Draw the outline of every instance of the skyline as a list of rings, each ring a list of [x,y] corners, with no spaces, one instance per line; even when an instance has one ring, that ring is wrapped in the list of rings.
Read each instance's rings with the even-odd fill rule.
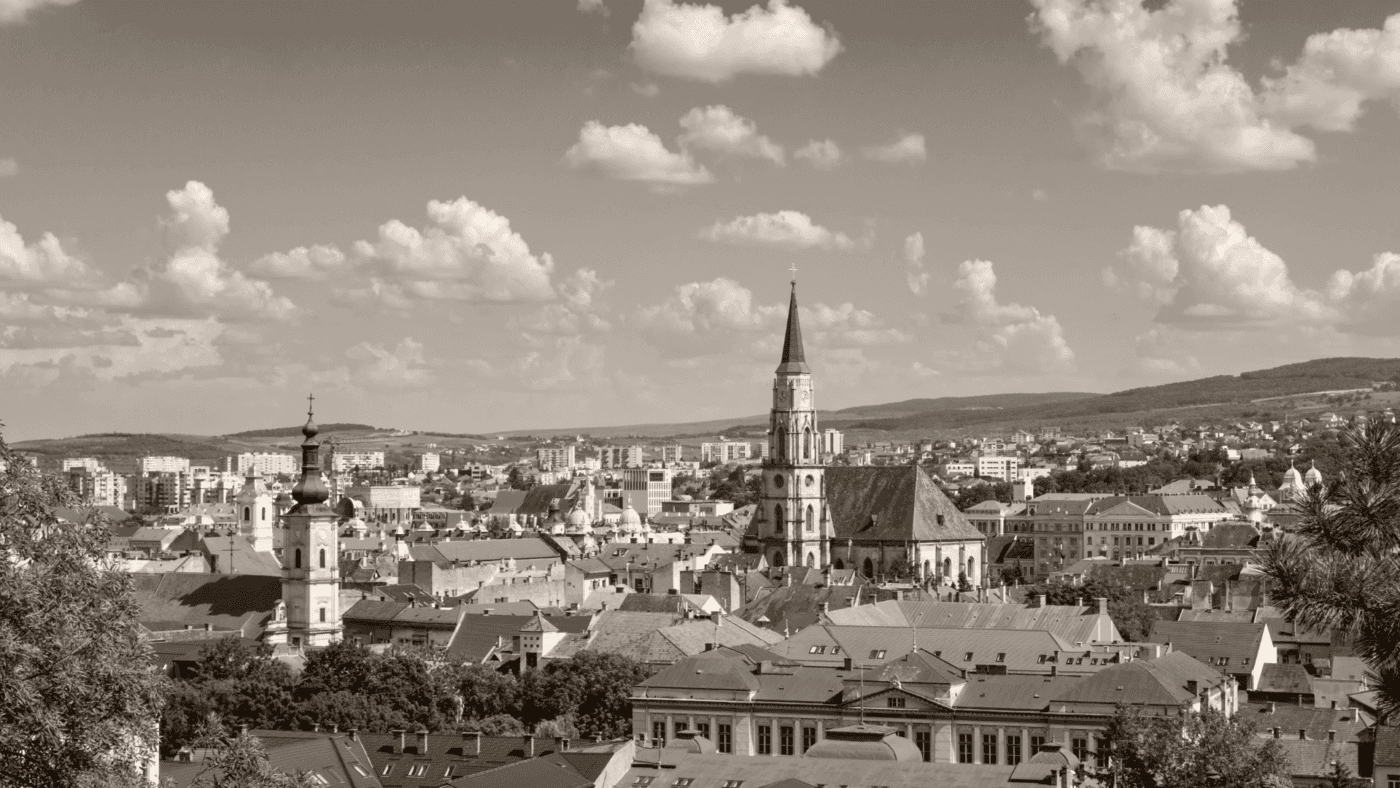
[[[1018,391],[1110,391],[1338,355],[1399,356],[1394,313],[1400,281],[1400,235],[1391,208],[1400,92],[1400,13],[1379,1],[1314,5],[1172,0],[1151,11],[1119,1],[1110,15],[1075,0],[980,3],[791,3],[702,5],[583,0],[538,13],[502,3],[313,4],[245,5],[0,0],[0,180],[0,413],[9,441],[103,431],[222,433],[287,424],[313,389],[323,420],[467,432],[707,420],[763,412],[781,338],[792,265],[821,409],[904,399]]]

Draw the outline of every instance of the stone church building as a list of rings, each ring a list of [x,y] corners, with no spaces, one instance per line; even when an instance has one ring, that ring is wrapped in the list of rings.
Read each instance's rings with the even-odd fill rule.
[[[781,360],[775,374],[768,436],[770,457],[763,464],[762,495],[743,541],[745,550],[764,554],[772,567],[799,565],[857,570],[869,578],[884,574],[899,562],[908,565],[920,580],[955,581],[962,571],[973,585],[981,584],[984,537],[948,499],[919,465],[864,467],[827,466],[821,454],[812,374],[805,358],[794,281]]]

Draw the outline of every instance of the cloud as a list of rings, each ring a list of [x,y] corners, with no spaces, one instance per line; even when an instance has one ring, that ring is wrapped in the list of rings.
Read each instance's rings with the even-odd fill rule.
[[[927,292],[928,287],[932,274],[924,269],[925,248],[921,232],[915,232],[906,238],[904,248],[904,255],[906,266],[906,278],[909,289],[914,295],[922,295]]]
[[[578,0],[577,6],[578,12],[586,14],[597,13],[606,18],[608,17],[610,12],[603,0]]]
[[[684,131],[678,140],[683,148],[698,148],[731,155],[765,159],[779,166],[784,166],[784,152],[782,146],[771,141],[768,137],[758,134],[754,123],[733,113],[731,109],[723,105],[716,105],[703,108],[697,107],[690,110],[679,122]]]
[[[1035,201],[1044,202],[1049,200],[1049,193],[1045,190],[1041,188],[1037,188],[1032,191],[1030,196]]]
[[[256,259],[249,266],[250,272],[269,279],[294,279],[321,280],[344,273],[352,266],[354,261],[334,246],[316,245],[309,247],[298,247],[286,252],[273,252]]]
[[[1326,287],[1327,297],[1353,330],[1366,333],[1390,333],[1396,329],[1400,312],[1400,255],[1393,253],[1381,253],[1374,256],[1372,267],[1359,273],[1338,269],[1330,277]]]
[[[789,5],[783,0],[770,0],[766,9],[757,5],[727,18],[720,6],[677,3],[670,0],[646,0],[641,14],[634,25],[631,49],[642,68],[664,75],[712,83],[727,82],[742,73],[792,76],[815,75],[842,50],[834,32],[815,23],[803,9]]]
[[[1036,308],[1013,303],[999,303],[995,293],[997,279],[992,262],[976,260],[962,262],[954,286],[961,294],[959,306],[961,320],[979,328],[979,347],[992,367],[1005,371],[1036,374],[1049,374],[1073,371],[1076,356],[1063,337],[1062,327],[1054,315],[1042,315]]]
[[[1184,349],[1190,340],[1181,329],[1170,326],[1156,326],[1134,338],[1134,368],[1130,371],[1142,375],[1160,375],[1181,376],[1199,372],[1201,365],[1197,357]]]
[[[1306,125],[1321,131],[1351,131],[1362,114],[1365,102],[1383,100],[1400,103],[1400,13],[1386,19],[1382,29],[1341,29],[1309,36],[1299,59],[1288,67],[1282,77],[1264,79],[1263,107],[1269,115],[1291,125]]]
[[[1167,230],[1143,226],[1135,227],[1130,245],[1121,252],[1117,262],[1103,271],[1105,284],[1131,293],[1158,308],[1157,319],[1163,322],[1198,323],[1269,323],[1282,320],[1333,320],[1338,316],[1321,294],[1298,287],[1292,280],[1284,260],[1249,235],[1242,224],[1234,220],[1227,205],[1180,211],[1176,229]]]
[[[810,217],[798,211],[785,210],[774,213],[761,213],[751,216],[740,216],[726,223],[718,222],[698,234],[702,239],[714,242],[750,246],[764,246],[793,251],[812,249],[827,250],[849,250],[855,248],[856,242],[844,233],[833,231],[813,223]]]
[[[22,23],[30,12],[47,7],[58,7],[76,4],[79,0],[0,0],[0,25]]]
[[[862,152],[865,157],[877,161],[888,163],[921,163],[927,160],[924,135],[916,133],[905,133],[901,132],[896,139],[887,144],[865,148]]]
[[[804,160],[817,169],[824,170],[833,170],[842,162],[842,154],[836,143],[829,139],[822,141],[813,140],[793,153],[794,158]]]
[[[405,338],[391,349],[377,343],[361,342],[346,350],[345,356],[358,365],[351,371],[351,382],[366,388],[381,390],[397,390],[423,388],[435,382],[437,376],[427,365],[422,344],[411,338]]]
[[[676,153],[667,150],[660,138],[640,124],[606,127],[596,121],[588,121],[581,129],[578,142],[565,153],[565,162],[570,168],[592,170],[612,179],[649,183],[656,187],[673,188],[711,183],[715,179],[707,169],[696,163],[687,151]]]
[[[0,158],[0,177],[12,177],[18,174],[19,170],[18,162],[13,158]]]
[[[12,289],[33,289],[37,288],[90,289],[99,285],[101,280],[97,272],[86,263],[64,250],[59,240],[52,233],[46,233],[36,243],[26,244],[16,225],[0,218],[0,286]]]
[[[631,83],[630,87],[633,91],[646,98],[653,98],[660,94],[660,88],[654,83],[649,82],[647,83]]]
[[[535,255],[506,218],[463,196],[450,202],[430,201],[426,207],[430,224],[422,231],[395,219],[380,225],[378,240],[356,242],[355,253],[366,260],[378,263],[388,272],[382,279],[370,278],[369,295],[382,295],[382,303],[405,305],[410,299],[501,302],[542,301],[554,298],[550,277],[554,264],[550,254]],[[362,291],[347,289],[340,296],[353,301]]]
[[[1241,39],[1240,26],[1234,0],[1168,0],[1155,10],[1148,10],[1140,0],[1097,2],[1093,0],[1034,0],[1036,28],[1062,64],[1075,60],[1088,86],[1096,93],[1099,104],[1081,123],[1098,148],[1102,165],[1110,169],[1149,172],[1172,170],[1225,172],[1287,169],[1316,158],[1312,141],[1291,131],[1286,123],[1269,118],[1243,75],[1226,63],[1227,48]]]

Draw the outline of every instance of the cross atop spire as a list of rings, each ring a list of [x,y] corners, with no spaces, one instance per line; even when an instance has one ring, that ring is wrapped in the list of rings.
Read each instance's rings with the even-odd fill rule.
[[[314,393],[308,393],[308,417],[311,417],[313,415],[314,405]]]
[[[777,374],[809,374],[810,370],[805,361],[805,355],[803,346],[795,288],[795,273],[794,275],[786,331],[780,364],[776,371]]]
[[[791,280],[794,286],[796,282],[797,270],[798,270],[795,261],[791,265],[789,269],[792,275]]]

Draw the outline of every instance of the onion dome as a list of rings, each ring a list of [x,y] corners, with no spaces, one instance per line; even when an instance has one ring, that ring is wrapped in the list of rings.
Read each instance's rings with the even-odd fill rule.
[[[302,444],[302,475],[293,488],[291,497],[299,507],[307,507],[325,503],[331,496],[322,478],[319,462],[319,442],[315,440],[319,430],[314,421],[312,409],[309,405],[307,422],[302,429],[304,440]],[[308,397],[309,401],[314,402],[314,397]]]
[[[579,529],[586,528],[588,524],[588,517],[581,506],[576,506],[569,514],[567,518],[567,524],[572,529]]]
[[[1307,486],[1319,485],[1323,484],[1323,477],[1321,473],[1315,466],[1315,461],[1313,461],[1309,470],[1304,476],[1304,480]]]
[[[629,501],[620,518],[620,530],[627,533],[636,533],[642,530],[642,524],[641,517]]]

